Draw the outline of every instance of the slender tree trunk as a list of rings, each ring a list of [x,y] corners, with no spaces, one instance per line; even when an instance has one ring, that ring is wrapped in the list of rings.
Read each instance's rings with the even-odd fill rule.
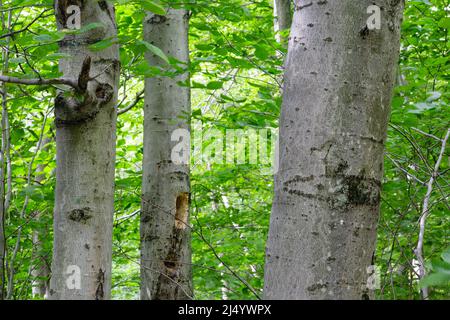
[[[7,122],[7,87],[3,82],[1,86],[2,104],[2,110],[1,129],[2,133],[1,135],[2,139],[0,157],[0,300],[3,300],[6,286],[6,247],[5,224],[5,218],[7,210],[6,205],[6,190],[5,185],[6,173],[8,173],[6,163],[6,151],[8,142],[7,139],[7,133],[9,129]]]
[[[48,228],[42,228],[47,232],[37,231],[38,230],[33,231],[32,240],[33,245],[32,262],[31,268],[32,284],[32,297],[47,298],[49,295],[49,284],[50,270],[49,259],[50,255],[46,252],[44,248],[43,243],[46,239],[44,237],[48,235]],[[42,212],[36,212],[34,218],[36,220],[42,220],[44,213]]]
[[[30,273],[32,277],[32,297],[47,298],[49,295],[49,278],[51,273],[50,270],[50,256],[49,252],[46,252],[43,244],[50,231],[47,225],[42,225],[44,219],[48,212],[44,211],[38,211],[33,214],[34,220],[40,224],[40,228],[33,230],[32,239],[33,248],[32,255],[31,271]],[[36,169],[36,177],[35,179],[37,183],[41,183],[44,181],[45,177],[44,173],[45,165],[38,165]],[[42,149],[47,149],[52,138],[45,138],[42,143]]]
[[[190,182],[189,177],[189,138],[190,88],[178,86],[177,81],[186,81],[190,76],[186,73],[175,78],[159,77],[146,79],[145,104],[143,182],[143,192],[141,222],[141,299],[186,299],[192,297],[190,232],[189,221]],[[188,11],[170,9],[165,17],[148,13],[144,23],[144,37],[146,41],[158,47],[168,56],[172,56],[180,61],[188,63],[189,59],[188,36]],[[183,162],[174,161],[173,152],[180,143],[184,146]],[[168,66],[159,58],[149,53],[147,58],[150,65]]]
[[[5,182],[6,174],[5,175],[6,168],[6,159],[5,155],[6,147],[5,135],[6,131],[4,127],[6,126],[5,115],[6,104],[7,96],[6,91],[6,87],[2,82],[2,117],[1,124],[2,134],[2,141],[0,159],[0,226],[0,300],[3,300],[6,286],[6,248],[5,225],[5,218],[7,210],[5,205],[6,199],[6,194]]]
[[[112,237],[113,217],[116,124],[116,109],[119,74],[118,45],[113,45],[101,51],[94,52],[89,49],[89,45],[105,39],[115,39],[117,35],[114,6],[106,1],[57,0],[55,4],[56,16],[59,30],[65,28],[70,17],[71,5],[77,5],[81,11],[81,25],[85,26],[91,23],[102,23],[104,27],[91,30],[78,35],[69,35],[59,43],[61,52],[68,54],[72,57],[60,61],[60,71],[68,78],[78,77],[78,92],[71,91],[59,94],[55,102],[57,161],[56,186],[54,216],[54,242],[50,299],[99,299],[110,299],[111,283]]]
[[[276,34],[277,32],[276,39],[278,42],[287,44],[287,39],[285,39],[281,36],[280,31],[286,30],[290,28],[292,23],[291,6],[291,0],[274,0],[274,27]]]
[[[381,0],[376,2],[381,9],[381,28],[371,30],[368,26],[368,8],[373,4],[372,0],[307,1],[297,0],[288,52],[282,113],[280,121],[280,165],[275,180],[275,191],[266,256],[265,283],[265,299],[363,299],[371,296],[367,283],[375,247],[377,221],[379,216],[381,179],[383,175],[383,156],[392,92],[398,60],[400,27],[404,3],[400,0]]]
[[[4,300],[5,296],[6,282],[6,268],[7,264],[6,259],[6,247],[7,247],[5,231],[5,217],[9,209],[11,193],[12,183],[11,161],[10,154],[10,136],[9,115],[7,105],[7,84],[2,82],[0,88],[2,100],[1,115],[2,115],[0,129],[1,127],[1,136],[0,169],[0,300]],[[10,39],[8,36],[6,45],[4,50],[2,50],[3,65],[1,69],[1,74],[7,73],[9,65],[9,57]],[[12,22],[12,13],[10,9],[8,12],[3,12],[1,15],[1,25],[4,30],[11,30]],[[3,8],[3,1],[0,1],[0,8]]]

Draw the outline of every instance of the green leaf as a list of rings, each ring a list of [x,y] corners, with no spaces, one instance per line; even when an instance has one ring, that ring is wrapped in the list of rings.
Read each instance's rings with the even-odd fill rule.
[[[63,53],[54,53],[50,54],[46,56],[47,60],[57,60],[66,58],[70,58],[71,56],[67,54]]]
[[[255,45],[255,56],[260,59],[263,60],[267,59],[269,55],[269,52],[262,46],[257,45],[256,47]]]
[[[214,49],[214,46],[213,45],[201,43],[202,44],[196,44],[195,47],[200,50],[203,51],[208,51]]]
[[[152,1],[148,0],[141,0],[140,2],[144,10],[149,11],[159,15],[166,15],[166,11],[165,8],[158,4]]]
[[[450,274],[444,273],[434,273],[427,276],[420,281],[419,285],[423,288],[423,287],[432,286],[442,286],[447,285],[450,281]]]
[[[392,104],[392,108],[395,109],[396,109],[402,106],[404,102],[404,98],[400,96],[395,96],[393,99]]]
[[[65,33],[68,34],[80,34],[99,28],[105,28],[105,26],[103,23],[97,22],[92,22],[94,23],[89,23],[89,24],[84,26],[80,29],[79,30],[75,29],[74,30],[70,29],[66,29],[62,31]]]
[[[34,41],[45,44],[52,43],[62,40],[64,37],[63,33],[55,32],[56,33],[48,34],[39,34],[35,36],[34,37]]]
[[[438,24],[440,28],[450,29],[450,19],[449,17],[445,17],[441,19]]]
[[[432,267],[433,271],[439,273],[443,273],[450,274],[450,263],[440,260],[434,260],[432,263]]]
[[[445,262],[450,263],[450,245],[441,255],[442,258]]]
[[[168,64],[170,64],[170,62],[168,58],[163,52],[161,49],[151,44],[146,41],[142,40],[138,40],[138,44],[144,45],[146,49],[163,60]]]
[[[101,51],[110,47],[111,46],[117,42],[111,38],[107,39],[105,39],[98,42],[89,46],[89,49],[92,51]]]
[[[220,89],[223,87],[223,82],[221,81],[212,81],[207,84],[207,89],[215,90]]]

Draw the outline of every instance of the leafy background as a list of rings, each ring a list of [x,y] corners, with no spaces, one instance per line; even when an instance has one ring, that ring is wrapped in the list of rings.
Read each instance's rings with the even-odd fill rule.
[[[192,89],[192,121],[217,130],[272,128],[276,130],[281,103],[281,83],[285,50],[274,40],[272,3],[268,0],[191,0],[182,2],[191,10],[190,35],[191,64],[186,66],[160,52],[158,48],[141,40],[144,9],[159,13],[162,5],[152,1],[116,0],[116,13],[119,30],[120,55],[122,67],[119,111],[138,103],[128,111],[120,114],[118,122],[116,191],[113,255],[113,299],[139,299],[139,216],[142,160],[143,103],[142,94],[144,77],[158,75],[172,76],[189,68],[192,79],[190,85]],[[379,299],[420,299],[419,284],[414,251],[417,243],[418,225],[428,182],[441,148],[440,142],[449,127],[448,92],[449,66],[449,2],[442,0],[408,0],[403,26],[401,56],[388,136],[382,202],[375,264],[379,267],[380,279]],[[264,251],[273,191],[273,177],[263,172],[258,165],[222,164],[192,161],[192,196],[193,268],[196,299],[255,299],[262,294],[263,282]],[[6,216],[7,258],[15,272],[13,299],[31,299],[32,268],[51,261],[53,195],[55,183],[55,155],[53,113],[53,99],[57,88],[6,85],[8,93],[6,104],[11,136],[11,204]],[[58,61],[62,56],[58,52],[57,43],[65,34],[56,31],[51,0],[3,0],[0,13],[6,16],[10,12],[15,33],[11,39],[1,36],[11,32],[3,28],[0,34],[0,44],[3,49],[2,64],[5,72],[12,76],[53,78],[59,76]],[[432,286],[430,299],[450,299],[449,194],[448,172],[449,160],[447,150],[430,201],[431,207],[426,229],[424,251],[429,275],[425,283]],[[147,50],[159,55],[167,61],[167,66],[161,69],[148,65],[143,57]],[[45,261],[35,262],[36,248],[32,242],[33,230],[39,230],[43,235],[41,253],[46,257]],[[102,50],[115,40],[106,40],[92,46],[91,50]],[[9,63],[6,67],[5,50],[9,47]],[[90,25],[78,32],[102,26]]]

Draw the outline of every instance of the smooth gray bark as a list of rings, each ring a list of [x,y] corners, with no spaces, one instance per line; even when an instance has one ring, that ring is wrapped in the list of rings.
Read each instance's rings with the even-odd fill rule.
[[[392,92],[398,60],[400,29],[404,2],[399,0],[380,0],[376,2],[381,9],[381,29],[368,30],[366,21],[371,16],[366,11],[373,1],[369,0],[309,1],[297,0],[289,44],[285,78],[284,97],[280,125],[279,169],[275,178],[275,191],[266,256],[265,279],[265,299],[366,299],[372,295],[367,285],[369,275],[367,268],[371,266],[375,247],[377,221],[379,217],[381,180],[383,175],[383,156]]]
[[[284,39],[279,32],[290,28],[292,23],[291,4],[291,0],[274,0],[274,27],[276,34],[276,40],[281,43],[282,42],[287,44],[287,39]]]
[[[189,176],[189,160],[180,164],[173,161],[172,151],[183,139],[186,144],[185,152],[189,152],[189,136],[190,88],[177,85],[178,81],[186,81],[189,77],[187,72],[175,78],[163,77],[147,78],[145,86],[145,99],[144,148],[141,225],[141,299],[146,300],[187,299],[192,297],[190,231],[189,222],[190,183]],[[171,56],[187,64],[189,60],[188,33],[188,11],[170,9],[166,16],[148,14],[144,22],[144,40],[160,48],[167,56]],[[167,67],[166,63],[149,52],[147,58],[150,65]],[[188,134],[183,137],[176,135],[172,140],[172,136],[176,129],[183,129]]]
[[[75,94],[73,90],[59,94],[55,101],[57,164],[54,218],[54,242],[50,299],[92,299],[101,300],[110,298],[111,280],[112,240],[116,127],[116,110],[119,75],[119,58],[118,45],[113,45],[101,51],[96,52],[89,50],[88,46],[103,39],[116,38],[117,32],[114,7],[108,1],[55,0],[56,16],[59,30],[66,27],[68,17],[67,10],[68,5],[78,5],[81,9],[81,18],[82,26],[95,22],[101,22],[105,28],[97,28],[78,35],[69,35],[59,43],[61,52],[69,54],[71,58],[60,60],[60,69],[64,76],[78,79],[79,92]],[[78,283],[77,276],[81,277]]]

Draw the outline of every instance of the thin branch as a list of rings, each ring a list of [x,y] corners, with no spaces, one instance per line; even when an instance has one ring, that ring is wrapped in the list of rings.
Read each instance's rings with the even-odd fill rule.
[[[83,62],[81,70],[77,80],[68,79],[66,78],[44,79],[40,78],[36,79],[27,79],[8,76],[0,75],[0,82],[17,84],[37,86],[40,85],[66,85],[71,87],[75,89],[79,93],[86,93],[89,80],[90,81],[94,79],[90,77],[91,63],[91,56],[86,56]]]
[[[430,199],[433,189],[433,184],[438,175],[440,165],[442,161],[445,151],[447,142],[450,136],[450,128],[449,128],[445,137],[442,141],[441,151],[435,165],[434,170],[428,182],[427,191],[423,204],[422,213],[419,224],[420,228],[417,246],[415,250],[415,254],[418,260],[419,268],[419,277],[420,279],[424,278],[426,272],[424,264],[423,252],[423,248],[425,229],[426,221],[429,215],[429,203]],[[424,300],[428,300],[428,287],[421,288],[422,297]]]
[[[412,178],[418,182],[422,185],[425,185],[425,183],[410,173],[405,169],[400,166],[396,160],[391,157],[390,156],[387,152],[386,155],[386,157],[400,170],[406,174],[406,176]]]
[[[0,35],[0,39],[7,38],[11,37],[15,35],[26,31],[37,21],[47,12],[52,9],[46,9],[42,12],[35,18],[26,26],[23,28],[19,30],[13,31],[6,34]]]
[[[118,115],[119,115],[123,114],[127,112],[136,106],[143,97],[145,90],[141,90],[141,91],[137,93],[134,101],[128,106],[123,109],[119,110],[118,111]]]
[[[16,84],[36,86],[43,85],[67,85],[77,90],[79,89],[78,84],[76,81],[69,79],[62,78],[50,79],[27,79],[8,76],[0,75],[0,82],[11,83]]]
[[[439,138],[433,135],[422,131],[422,130],[412,127],[411,129],[419,133],[421,133],[421,134],[434,139],[438,141],[442,142],[442,139]]]

